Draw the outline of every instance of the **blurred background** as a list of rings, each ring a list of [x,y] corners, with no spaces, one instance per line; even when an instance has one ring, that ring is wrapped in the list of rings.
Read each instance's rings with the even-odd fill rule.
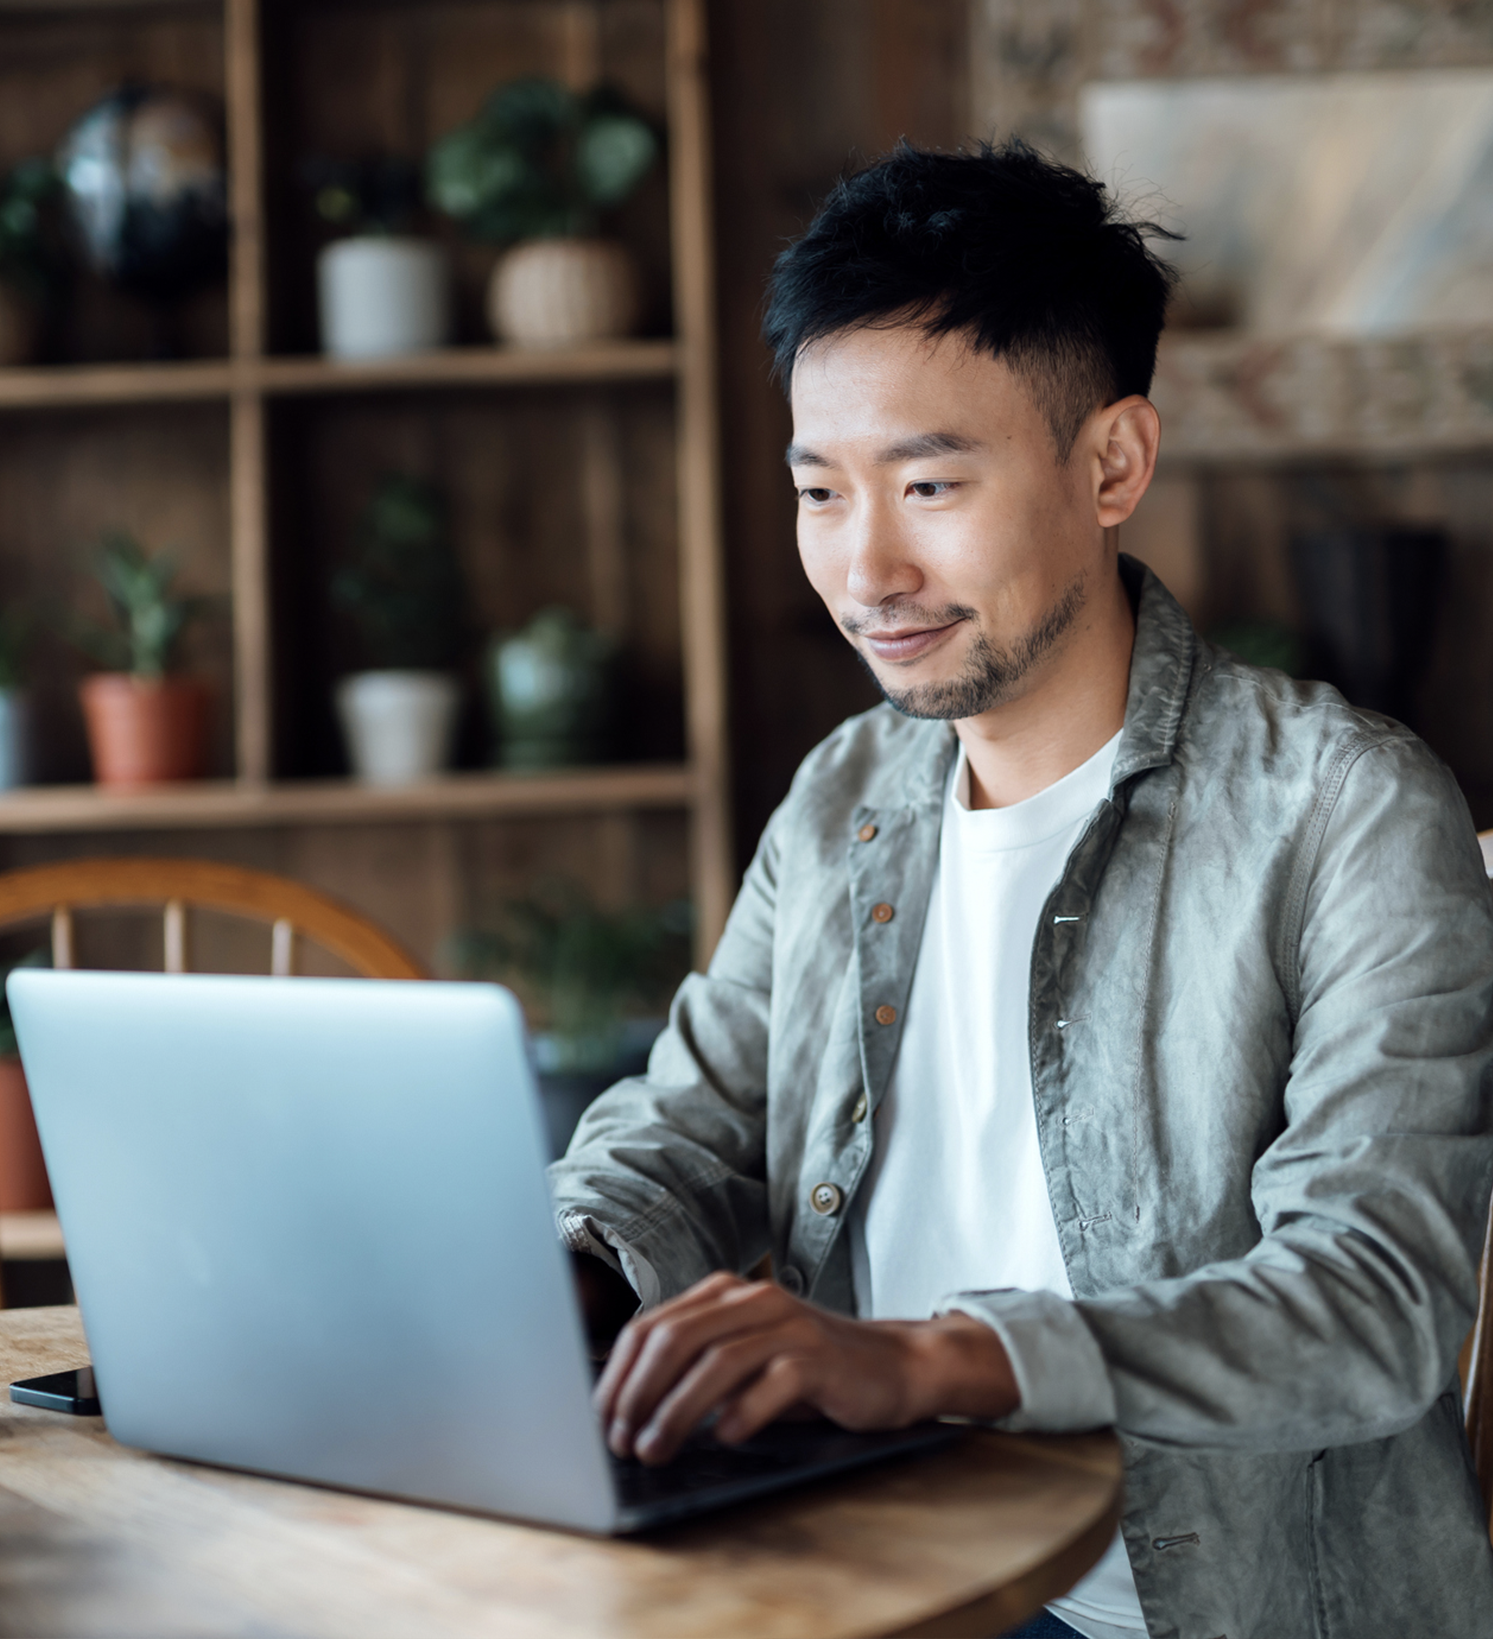
[[[107,853],[196,855],[274,870],[339,895],[396,934],[435,972],[504,978],[525,998],[564,1122],[597,1082],[640,1059],[679,973],[709,953],[745,861],[804,753],[875,693],[800,574],[783,452],[790,420],[757,335],[766,273],[836,178],[905,138],[938,147],[1012,132],[1099,175],[1138,213],[1186,236],[1166,250],[1182,274],[1154,389],[1165,427],[1160,476],[1121,543],[1154,566],[1204,631],[1253,660],[1337,682],[1354,701],[1404,718],[1450,763],[1481,827],[1493,820],[1493,7],[1443,0],[206,0],[0,0],[0,868]],[[79,931],[81,962],[159,965],[160,924],[107,916]],[[263,971],[265,952],[207,916],[193,933],[203,966]],[[19,934],[0,956],[45,960],[36,936]]]

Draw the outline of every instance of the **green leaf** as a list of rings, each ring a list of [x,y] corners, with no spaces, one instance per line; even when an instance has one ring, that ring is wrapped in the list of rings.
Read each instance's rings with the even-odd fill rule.
[[[175,557],[164,552],[148,557],[140,543],[127,533],[117,532],[105,538],[95,557],[95,573],[107,596],[117,631],[78,622],[73,633],[76,643],[107,669],[128,670],[138,677],[159,678],[169,671],[177,642],[189,618],[199,612],[205,600],[180,597],[170,591],[178,570]]]
[[[527,238],[595,232],[596,209],[621,203],[657,158],[657,140],[648,125],[628,110],[622,95],[603,86],[580,100],[558,81],[527,77],[497,88],[474,120],[438,139],[427,156],[426,195],[432,205],[461,223],[473,240],[504,243]]]
[[[538,146],[553,142],[561,133],[575,124],[579,113],[577,101],[573,94],[558,81],[540,77],[523,77],[510,82],[492,93],[479,117],[482,123],[524,145]]]
[[[657,151],[656,139],[651,131],[641,120],[624,114],[593,118],[581,131],[576,148],[575,165],[583,191],[592,202],[603,207],[620,203],[630,194],[653,164]]]
[[[427,197],[432,205],[459,220],[470,218],[530,181],[530,168],[516,147],[493,142],[474,126],[465,126],[449,134],[433,147],[427,165]]]

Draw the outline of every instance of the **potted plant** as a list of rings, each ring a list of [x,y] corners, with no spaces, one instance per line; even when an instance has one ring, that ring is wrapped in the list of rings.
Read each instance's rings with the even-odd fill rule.
[[[444,506],[434,485],[408,475],[389,475],[377,487],[356,529],[353,557],[332,577],[332,601],[356,629],[366,668],[341,680],[334,697],[355,776],[373,784],[404,785],[432,775],[449,766],[460,694],[453,671],[461,649],[463,597],[460,574],[446,526]]]
[[[48,1211],[53,1205],[50,1187],[9,1008],[4,993],[4,983],[14,967],[50,966],[48,953],[40,948],[0,971],[0,1212]]]
[[[336,358],[365,359],[427,350],[443,346],[451,337],[450,271],[444,249],[436,242],[406,232],[418,201],[418,172],[409,162],[389,158],[358,161],[309,160],[302,173],[312,185],[316,215],[343,235],[322,247],[316,263],[322,349]]]
[[[182,596],[172,591],[179,567],[169,553],[148,554],[129,533],[115,532],[106,538],[96,556],[95,571],[114,618],[109,626],[78,625],[76,640],[106,670],[83,679],[79,687],[96,780],[105,786],[129,787],[199,777],[205,762],[208,691],[202,680],[170,673],[185,627],[211,600]]]
[[[494,637],[488,655],[487,675],[498,732],[498,760],[503,766],[521,768],[566,766],[603,761],[609,749],[616,694],[617,652],[615,639],[583,626],[567,608],[553,607],[540,611],[521,632]]]
[[[54,297],[62,274],[45,226],[44,207],[58,191],[58,177],[48,161],[34,158],[16,165],[0,182],[0,367],[30,363],[38,353],[47,303]]]
[[[0,791],[13,789],[29,782],[32,776],[32,728],[31,703],[25,675],[32,623],[23,612],[13,606],[0,611]]]
[[[515,990],[534,1032],[535,1057],[554,1154],[562,1153],[585,1106],[621,1077],[641,1072],[666,1016],[669,998],[690,965],[690,906],[685,902],[615,911],[599,910],[585,890],[568,881],[541,882],[531,897],[502,904],[482,924],[456,933],[447,952],[452,966],[463,977],[498,981]]]
[[[556,346],[630,334],[637,324],[641,304],[636,266],[624,245],[598,236],[601,212],[623,204],[654,163],[658,144],[651,129],[607,86],[578,97],[557,81],[526,77],[496,89],[473,121],[447,134],[433,146],[427,164],[427,196],[432,205],[454,219],[476,241],[514,246],[497,262],[489,288],[488,317],[498,338],[529,346]]]

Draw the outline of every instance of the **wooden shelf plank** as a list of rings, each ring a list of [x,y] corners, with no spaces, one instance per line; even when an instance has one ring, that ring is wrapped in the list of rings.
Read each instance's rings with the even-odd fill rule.
[[[0,369],[0,408],[60,407],[158,402],[177,402],[228,397],[234,383],[234,371],[228,360],[140,364],[75,365]]]
[[[459,773],[405,787],[379,788],[344,780],[274,782],[262,785],[235,781],[195,781],[119,793],[88,785],[22,788],[0,795],[0,833],[215,828],[312,823],[382,822],[427,818],[601,811],[689,806],[697,795],[698,777],[685,765],[620,765],[611,767],[521,772]]]
[[[263,391],[280,395],[452,386],[514,385],[658,378],[673,375],[677,365],[677,348],[671,339],[613,341],[546,350],[499,347],[462,347],[364,362],[334,361],[320,356],[267,358],[256,366]]]
[[[606,342],[568,349],[532,350],[491,347],[451,348],[429,353],[358,363],[311,357],[250,358],[150,364],[119,364],[0,369],[0,409],[86,406],[222,399],[246,391],[278,396],[451,387],[512,386],[667,378],[676,371],[678,351],[672,339]]]

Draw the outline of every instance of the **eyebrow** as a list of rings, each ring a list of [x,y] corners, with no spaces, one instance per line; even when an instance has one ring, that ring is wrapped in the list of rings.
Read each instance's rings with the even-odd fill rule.
[[[877,464],[884,465],[942,455],[972,452],[985,447],[981,441],[950,432],[929,432],[910,437],[884,448],[877,458]],[[801,444],[791,442],[784,455],[788,466],[827,467],[833,465],[825,456]]]

